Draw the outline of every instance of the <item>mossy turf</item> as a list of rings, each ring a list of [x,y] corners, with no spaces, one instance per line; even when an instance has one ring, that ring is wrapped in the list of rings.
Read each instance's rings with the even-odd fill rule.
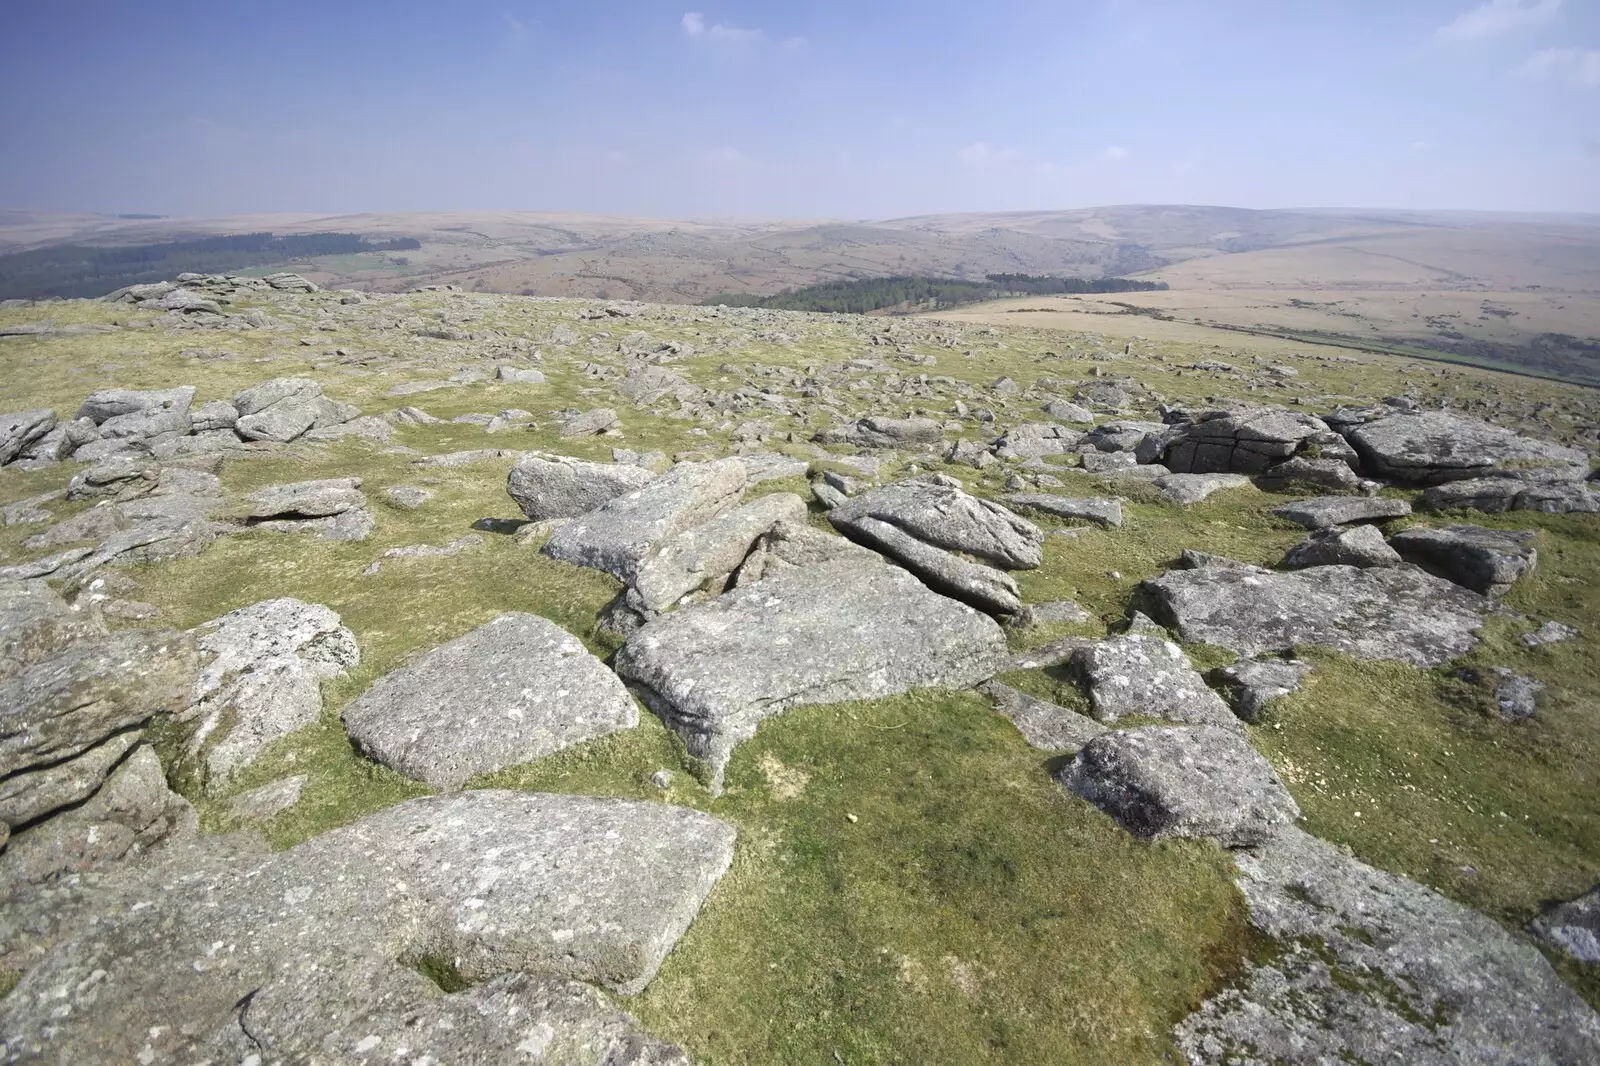
[[[649,988],[622,1004],[706,1066],[753,1063],[1156,1063],[1173,1061],[1170,1027],[1258,951],[1222,850],[1196,842],[1141,843],[1049,779],[1052,757],[1027,747],[1012,727],[974,694],[920,692],[891,700],[799,709],[769,720],[733,756],[725,795],[712,799],[674,736],[646,712],[639,727],[470,784],[686,803],[739,828],[735,862]],[[1571,644],[1529,650],[1519,636],[1548,618],[1591,630],[1600,616],[1600,522],[1592,516],[1466,516],[1451,519],[1539,530],[1540,569],[1506,599],[1518,617],[1492,618],[1482,647],[1464,661],[1432,672],[1305,650],[1317,668],[1302,692],[1274,704],[1250,733],[1301,803],[1308,829],[1519,928],[1548,900],[1575,896],[1600,878],[1600,649],[1589,635]],[[609,576],[551,561],[487,520],[519,517],[503,488],[509,460],[436,468],[358,441],[225,465],[221,479],[230,498],[272,483],[358,474],[378,522],[371,539],[351,545],[255,530],[220,539],[198,558],[124,570],[137,587],[123,596],[156,606],[155,625],[184,629],[259,600],[286,595],[329,605],[358,636],[362,665],[326,686],[324,718],[278,742],[217,796],[191,792],[208,832],[240,828],[226,806],[232,795],[296,772],[308,775],[300,803],[260,827],[281,848],[428,790],[363,758],[345,738],[337,713],[380,674],[509,610],[550,617],[605,656],[617,643],[594,632],[598,613],[620,588]],[[139,332],[0,341],[0,409],[46,404],[68,413],[95,387],[196,385],[208,400],[275,376],[306,374],[371,415],[414,403],[441,417],[517,406],[533,411],[538,430],[488,435],[472,424],[401,428],[395,442],[425,454],[477,448],[542,448],[603,460],[611,449],[724,452],[744,414],[700,424],[626,406],[584,369],[586,343],[602,351],[601,325],[572,319],[572,304],[426,294],[408,298],[422,317],[465,305],[506,336],[535,338],[557,323],[576,329],[585,344],[544,355],[548,386],[474,385],[394,398],[390,385],[482,365],[467,346],[384,333],[317,335],[280,302],[263,306],[322,347],[300,346],[282,335]],[[1234,488],[1182,509],[1146,485],[1059,468],[1060,494],[1125,498],[1125,526],[1109,531],[1028,515],[1049,532],[1043,567],[1016,575],[1026,602],[1077,599],[1091,621],[1010,633],[1019,649],[1068,635],[1103,636],[1124,619],[1139,580],[1167,570],[1187,547],[1272,566],[1305,532],[1270,513],[1291,496]],[[1103,362],[1098,339],[1023,328],[967,334],[960,346],[924,344],[925,371],[981,388],[1003,373],[1025,386],[1045,373],[1074,380],[1109,366],[1181,402],[1229,395],[1232,382],[1181,368],[1214,348],[1136,344],[1129,358]],[[1302,379],[1250,394],[1266,403],[1302,395],[1373,396],[1415,388],[1423,398],[1513,395],[1549,406],[1548,431],[1564,435],[1593,398],[1566,386],[1385,360],[1317,361],[1289,348]],[[821,320],[795,345],[750,338],[735,350],[717,350],[703,310],[684,308],[679,324],[650,322],[651,337],[694,343],[702,353],[670,368],[711,389],[738,388],[744,378],[721,367],[828,365],[875,353],[853,332]],[[1506,723],[1455,668],[1501,664],[1547,682],[1550,698],[1531,722]],[[622,439],[561,440],[553,412],[600,405],[619,409]],[[0,474],[0,504],[64,486],[72,467]],[[485,544],[452,557],[380,559],[385,548],[459,539],[478,526]],[[1044,698],[1082,707],[1082,696],[1059,672],[1027,671],[1004,679]],[[58,325],[128,320],[128,309],[70,302],[47,309]],[[989,498],[1003,497],[1006,472],[935,465]],[[0,561],[35,557],[21,542],[41,527],[0,528]],[[948,406],[887,401],[874,390],[862,407],[948,417]],[[389,504],[383,489],[405,483],[435,494],[414,512]],[[820,426],[792,416],[771,416],[772,447]],[[1563,975],[1600,1005],[1595,969],[1555,960]],[[999,395],[984,398],[1008,423],[1040,417]],[[1202,670],[1230,660],[1219,648],[1185,648]],[[178,353],[206,345],[236,351],[238,359],[199,360]],[[333,344],[375,360],[355,366],[329,356]],[[43,309],[0,310],[0,323],[38,319]],[[798,479],[761,485],[758,491],[806,491]],[[887,476],[930,464],[902,454]],[[674,774],[665,791],[650,781],[661,768]],[[52,504],[58,517],[87,505]]]

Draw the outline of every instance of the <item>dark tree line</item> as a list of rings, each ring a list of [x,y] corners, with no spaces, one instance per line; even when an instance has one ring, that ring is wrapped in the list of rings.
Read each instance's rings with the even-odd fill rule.
[[[119,247],[66,245],[0,255],[0,298],[95,297],[128,285],[166,280],[185,272],[218,274],[321,256],[420,249],[422,243],[413,237],[374,242],[354,233],[333,233],[275,236],[270,233],[253,233]]]
[[[1019,274],[989,274],[984,281],[906,275],[828,282],[767,296],[748,294],[728,294],[711,297],[704,304],[806,311],[861,314],[884,309],[934,310],[1018,295],[1116,293],[1167,289],[1167,284],[1118,277],[1091,279],[1050,277]]]

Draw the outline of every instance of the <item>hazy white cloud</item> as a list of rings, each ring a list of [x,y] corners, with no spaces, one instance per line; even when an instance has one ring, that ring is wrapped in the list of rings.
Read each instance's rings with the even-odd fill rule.
[[[1103,159],[1109,162],[1119,162],[1127,158],[1129,154],[1128,150],[1121,146],[1117,145],[1112,145],[1105,148],[1102,154]]]
[[[524,23],[511,14],[504,14],[504,19],[510,38],[514,41],[521,41],[526,37],[527,29]]]
[[[682,15],[681,26],[684,34],[690,38],[704,40],[723,45],[734,46],[754,45],[763,39],[763,32],[759,29],[748,29],[719,24],[707,24],[704,15],[698,12],[689,12]]]
[[[1008,148],[1000,149],[980,140],[966,146],[957,151],[957,156],[961,162],[973,166],[988,166],[1012,162],[1021,155],[1017,150]]]
[[[1465,12],[1436,31],[1436,36],[1445,40],[1472,40],[1497,36],[1520,28],[1542,24],[1552,19],[1561,7],[1562,0],[1486,0],[1480,5]]]
[[[1555,80],[1579,87],[1600,87],[1600,49],[1550,48],[1534,53],[1512,71],[1514,76],[1536,80]]]

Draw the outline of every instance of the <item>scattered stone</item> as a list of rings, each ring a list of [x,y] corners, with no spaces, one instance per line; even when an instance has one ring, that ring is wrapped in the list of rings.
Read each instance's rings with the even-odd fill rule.
[[[545,375],[538,370],[530,368],[521,368],[506,364],[502,364],[497,369],[497,377],[500,381],[519,384],[543,384],[547,381]]]
[[[1600,888],[1595,888],[1581,897],[1553,906],[1529,925],[1530,931],[1541,940],[1577,961],[1591,965],[1600,965]]]
[[[1390,542],[1402,557],[1463,586],[1488,596],[1502,596],[1517,581],[1537,567],[1537,550],[1532,546],[1534,531],[1510,531],[1463,525],[1436,528],[1413,527],[1395,535]]]
[[[662,545],[688,529],[708,521],[734,506],[743,494],[746,477],[744,467],[737,458],[704,463],[681,463],[667,474],[634,491],[622,495],[554,530],[541,551],[552,558],[608,571],[626,583],[632,584],[642,561]]]
[[[1031,605],[1025,609],[1030,624],[1043,625],[1065,623],[1080,623],[1089,621],[1092,615],[1073,600],[1060,600]]]
[[[1255,478],[1260,488],[1280,491],[1298,485],[1307,485],[1318,489],[1334,491],[1359,489],[1363,481],[1346,460],[1335,458],[1309,458],[1305,456],[1295,456],[1273,466]]]
[[[1082,454],[1082,468],[1089,473],[1119,473],[1137,468],[1138,464],[1136,456],[1131,452],[1091,452]],[[1170,473],[1165,467],[1156,476],[1165,476]]]
[[[1362,525],[1352,527],[1330,526],[1314,530],[1286,554],[1281,564],[1284,569],[1299,569],[1327,565],[1346,565],[1358,567],[1395,566],[1402,562],[1401,555],[1385,541],[1381,533],[1373,526]]]
[[[185,755],[209,789],[217,789],[243,768],[251,764],[269,743],[316,720],[322,712],[321,681],[342,675],[359,664],[360,654],[354,637],[330,608],[289,598],[258,602],[203,624],[190,632],[205,662],[177,720],[193,729],[185,745]]]
[[[480,462],[503,460],[519,460],[531,453],[509,449],[474,449],[423,457],[412,460],[413,465],[425,467],[457,467]]]
[[[1502,717],[1512,720],[1520,720],[1533,717],[1537,711],[1539,703],[1545,689],[1544,683],[1516,673],[1504,667],[1494,667],[1490,669],[1495,677],[1494,696],[1497,709]]]
[[[848,500],[828,513],[828,521],[843,532],[868,517],[893,526],[928,545],[965,553],[1006,569],[1033,569],[1042,562],[1042,531],[998,504],[968,495],[954,479],[936,475],[882,486]]]
[[[408,510],[414,510],[424,505],[434,495],[431,491],[420,487],[403,485],[390,487],[385,490],[385,497],[396,505]]]
[[[298,774],[234,796],[228,802],[229,812],[236,818],[246,821],[262,822],[267,821],[298,803],[303,788],[308,779],[306,774]]]
[[[1584,482],[1568,481],[1533,482],[1507,477],[1495,477],[1453,481],[1430,487],[1422,494],[1421,505],[1430,510],[1471,509],[1489,513],[1501,513],[1509,511],[1531,511],[1545,513],[1600,513],[1600,496]]]
[[[1580,635],[1580,631],[1556,621],[1547,621],[1536,631],[1524,635],[1524,642],[1530,647],[1566,642],[1575,639]]]
[[[1438,410],[1413,414],[1395,414],[1350,426],[1341,430],[1359,454],[1364,467],[1371,475],[1422,484],[1489,477],[1502,477],[1530,481],[1578,481],[1588,476],[1590,464],[1586,452],[1520,436],[1507,429]]]
[[[1219,669],[1214,675],[1232,695],[1235,713],[1244,721],[1254,723],[1260,720],[1263,710],[1273,700],[1287,696],[1299,690],[1305,678],[1313,670],[1310,664],[1297,660],[1265,659],[1246,659]]]
[[[443,380],[420,380],[397,384],[388,389],[384,395],[391,397],[401,397],[445,389],[452,389],[461,387],[463,383]]]
[[[1131,715],[1195,724],[1235,727],[1238,723],[1223,700],[1209,689],[1178,646],[1162,636],[1149,633],[1134,633],[1088,644],[1074,653],[1069,663],[1089,692],[1096,720],[1109,723]]]
[[[441,789],[460,789],[470,777],[535,760],[572,745],[637,725],[637,708],[620,681],[567,632],[547,620],[531,614],[507,613],[462,637],[430,650],[415,662],[383,676],[343,711],[344,724],[353,741],[369,756],[399,772]]]
[[[808,514],[804,500],[791,493],[773,493],[733,509],[681,533],[639,564],[634,583],[644,607],[653,613],[667,610],[687,595],[703,588],[720,594],[721,587],[746,558],[757,539],[780,522],[804,524]]]
[[[360,490],[361,478],[345,477],[272,486],[249,495],[245,521],[251,527],[280,532],[312,533],[334,540],[363,540],[373,531],[374,519]]]
[[[30,550],[42,550],[80,542],[92,541],[100,542],[116,533],[127,529],[131,523],[125,513],[119,508],[108,503],[102,503],[58,523],[24,541],[24,547]]]
[[[1191,473],[1175,473],[1156,478],[1151,482],[1172,501],[1181,505],[1189,505],[1199,502],[1220,489],[1248,487],[1250,483],[1249,478],[1238,474],[1216,473],[1203,474]]]
[[[1062,422],[1073,424],[1088,424],[1094,421],[1093,413],[1076,404],[1058,399],[1053,399],[1043,405],[1043,411],[1052,418]]]
[[[1177,568],[1184,569],[1223,568],[1236,569],[1266,573],[1266,569],[1241,562],[1221,555],[1185,548],[1180,554]]]
[[[1005,497],[1006,502],[1016,506],[1041,512],[1058,518],[1087,521],[1105,528],[1120,528],[1123,521],[1121,501],[1117,499],[1097,498],[1072,498],[1040,493],[1014,493]]]
[[[1356,568],[1344,566],[1323,566],[1287,573],[1219,567],[1172,571],[1140,584],[1155,619],[1176,631],[1186,643],[1211,643],[1248,657],[1289,651],[1299,643],[1330,647],[1361,658],[1398,661],[1421,667],[1434,667],[1471,650],[1491,604],[1486,598],[1411,567]]]
[[[1000,713],[1013,722],[1027,743],[1034,748],[1051,751],[1077,751],[1091,740],[1107,731],[1106,727],[1090,718],[1058,705],[1032,697],[992,679],[978,686],[978,690],[991,699]]]
[[[528,519],[539,521],[554,518],[571,518],[586,514],[615,498],[642,488],[656,480],[656,475],[637,465],[595,463],[563,456],[547,455],[527,455],[519,460],[508,476],[507,491]]]
[[[1256,752],[1241,731],[1213,726],[1142,727],[1108,733],[1090,740],[1069,765],[1057,772],[1057,780],[1105,812],[1135,836],[1149,840],[1177,837],[1211,839],[1229,847],[1260,845],[1292,826],[1301,813],[1266,759]]]
[[[714,792],[720,793],[723,772],[734,746],[753,735],[761,719],[801,705],[883,697],[922,687],[966,688],[993,675],[1006,661],[1005,639],[999,625],[979,612],[930,591],[903,569],[853,556],[807,566],[769,570],[758,582],[740,585],[717,599],[662,616],[637,631],[617,653],[614,668],[684,740],[691,755],[709,761]]]
[[[596,408],[568,419],[563,425],[560,431],[560,437],[567,438],[596,435],[607,431],[619,423],[619,418],[615,410],[608,408]]]
[[[664,791],[670,788],[675,776],[670,770],[660,769],[651,775],[651,782],[655,787]]]
[[[1276,508],[1273,513],[1309,530],[1313,530],[1334,526],[1345,526],[1363,522],[1380,521],[1411,515],[1411,506],[1406,500],[1377,497],[1340,497],[1334,496],[1299,501]]]
[[[845,444],[868,448],[892,448],[910,445],[934,445],[943,443],[945,430],[941,423],[927,418],[896,419],[878,416],[873,416],[817,433],[813,439],[819,443],[830,444]]]

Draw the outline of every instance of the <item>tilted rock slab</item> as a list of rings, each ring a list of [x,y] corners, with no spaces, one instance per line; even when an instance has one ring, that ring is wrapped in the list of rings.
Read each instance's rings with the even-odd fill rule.
[[[1014,579],[1001,570],[965,559],[943,549],[924,543],[898,527],[864,515],[838,527],[850,538],[882,553],[917,576],[932,590],[996,616],[1015,616],[1022,611],[1020,592]]]
[[[1346,565],[1358,567],[1389,566],[1398,565],[1402,560],[1400,554],[1388,544],[1379,530],[1369,525],[1358,525],[1353,527],[1329,526],[1314,530],[1303,540],[1287,552],[1281,564],[1284,569],[1299,569],[1327,565]]]
[[[1216,567],[1173,571],[1141,583],[1156,621],[1175,629],[1185,643],[1212,643],[1246,656],[1287,651],[1297,644],[1323,645],[1365,659],[1394,660],[1421,667],[1437,666],[1472,649],[1491,603],[1484,597],[1411,566],[1360,569],[1347,566],[1322,566],[1286,573]]]
[[[380,678],[342,712],[347,733],[366,754],[403,774],[441,789],[459,789],[473,775],[528,762],[579,742],[637,726],[638,708],[619,679],[570,634],[541,616],[508,612],[462,637],[428,651],[415,662]]]
[[[107,635],[104,623],[92,613],[71,607],[43,580],[33,579],[18,581],[0,581],[0,680],[14,676],[25,668],[81,641]]]
[[[1407,879],[1375,869],[1298,830],[1288,830],[1252,849],[1233,853],[1253,926],[1284,944],[1285,952],[1269,963],[1248,965],[1244,974],[1176,1027],[1175,1041],[1189,1062],[1206,1066],[1247,1063],[1319,1064],[1354,1061],[1392,1066],[1569,1066],[1600,1061],[1600,1018],[1556,974],[1535,947],[1512,936],[1496,922]]]
[[[1088,644],[1072,654],[1069,664],[1088,690],[1097,720],[1110,723],[1129,716],[1142,716],[1180,722],[1238,728],[1238,721],[1221,697],[1209,689],[1180,647],[1159,635],[1134,633]]]
[[[191,634],[206,661],[178,721],[197,724],[186,745],[186,755],[198,763],[208,786],[219,786],[256,759],[269,743],[316,720],[322,710],[321,681],[342,675],[360,663],[360,653],[354,636],[331,609],[287,597],[250,605],[198,626]]]
[[[1006,639],[997,623],[974,609],[931,592],[908,572],[880,561],[866,562],[852,556],[808,566],[779,570],[714,600],[659,617],[636,632],[618,652],[613,667],[684,740],[690,753],[709,762],[717,792],[733,747],[752,736],[761,719],[797,706],[890,696],[921,687],[966,688],[989,677],[1006,664]]]
[[[617,497],[643,487],[656,479],[656,475],[642,467],[612,463],[598,463],[560,456],[529,455],[521,459],[508,475],[507,492],[525,515],[533,521],[582,516]]]
[[[1419,484],[1435,484],[1448,481],[1492,477],[1534,481],[1580,480],[1589,474],[1588,455],[1581,450],[1521,436],[1512,431],[1485,422],[1440,411],[1413,414],[1396,414],[1341,429],[1359,455],[1367,474]]]
[[[1135,835],[1150,840],[1172,837],[1213,839],[1227,846],[1254,845],[1269,839],[1299,819],[1299,809],[1269,764],[1239,731],[1210,726],[1153,726],[1106,733],[1089,741],[1069,765],[1057,772],[1057,779],[1073,792],[1095,804]]]
[[[1422,495],[1422,505],[1431,510],[1472,509],[1491,514],[1519,510],[1547,513],[1600,513],[1600,494],[1589,488],[1589,483],[1572,481],[1531,482],[1507,477],[1490,477],[1448,482],[1428,488]]]
[[[978,686],[978,690],[993,701],[997,711],[1010,720],[1031,747],[1051,751],[1077,751],[1092,739],[1107,732],[1106,728],[1090,718],[1056,704],[1030,696],[997,681],[989,680]]]
[[[1119,528],[1123,523],[1121,500],[1114,498],[1070,498],[1047,493],[1015,493],[1006,496],[1006,502],[1022,508],[1034,510],[1059,518],[1091,522],[1104,528]]]
[[[1379,521],[1411,515],[1411,505],[1405,500],[1377,497],[1331,496],[1298,501],[1274,509],[1272,513],[1311,530],[1364,522]]]
[[[808,516],[805,501],[791,493],[774,493],[734,508],[669,540],[638,566],[634,584],[645,607],[652,611],[665,611],[684,596],[730,576],[745,559],[758,538],[780,523],[804,524]]]
[[[926,478],[903,481],[871,490],[848,500],[828,513],[829,522],[843,531],[859,518],[874,518],[899,528],[919,540],[947,550],[963,552],[1005,569],[1036,569],[1042,561],[1042,531],[999,504],[968,495],[956,480],[935,474]]]
[[[1499,596],[1509,591],[1513,584],[1536,569],[1538,557],[1532,542],[1535,536],[1533,531],[1498,530],[1466,525],[1454,525],[1436,528],[1414,527],[1396,534],[1390,543],[1400,556],[1440,573],[1451,581],[1485,595]]]
[[[458,1049],[468,1037],[495,1041],[472,1047],[472,1061],[503,1061],[582,1038],[556,1002],[514,1024],[493,997],[554,987],[502,978],[523,971],[599,984],[630,995],[645,987],[731,861],[735,830],[719,820],[686,808],[605,798],[478,791],[408,801],[278,854],[162,865],[75,938],[57,945],[0,1004],[0,1028],[7,1057],[83,1063],[221,1061],[226,1054],[260,1055],[264,1061],[302,1061],[298,1050],[310,1047],[309,1059],[393,1061],[398,1047]],[[478,988],[458,999],[391,970],[429,958],[444,960]],[[466,1020],[466,1032],[404,1029],[402,1020],[415,1016]],[[593,1030],[592,1011],[571,1018]],[[375,1019],[372,1030],[354,1027],[363,1016]],[[262,997],[259,1032],[253,1011]]]
[[[0,414],[0,465],[12,462],[27,447],[44,437],[56,427],[56,416],[51,409],[32,409]]]
[[[626,583],[633,583],[640,563],[663,544],[692,527],[705,523],[737,504],[746,485],[746,470],[737,458],[704,463],[680,463],[672,471],[640,489],[618,497],[586,515],[571,520],[553,532],[541,551],[552,558],[607,571]]]

